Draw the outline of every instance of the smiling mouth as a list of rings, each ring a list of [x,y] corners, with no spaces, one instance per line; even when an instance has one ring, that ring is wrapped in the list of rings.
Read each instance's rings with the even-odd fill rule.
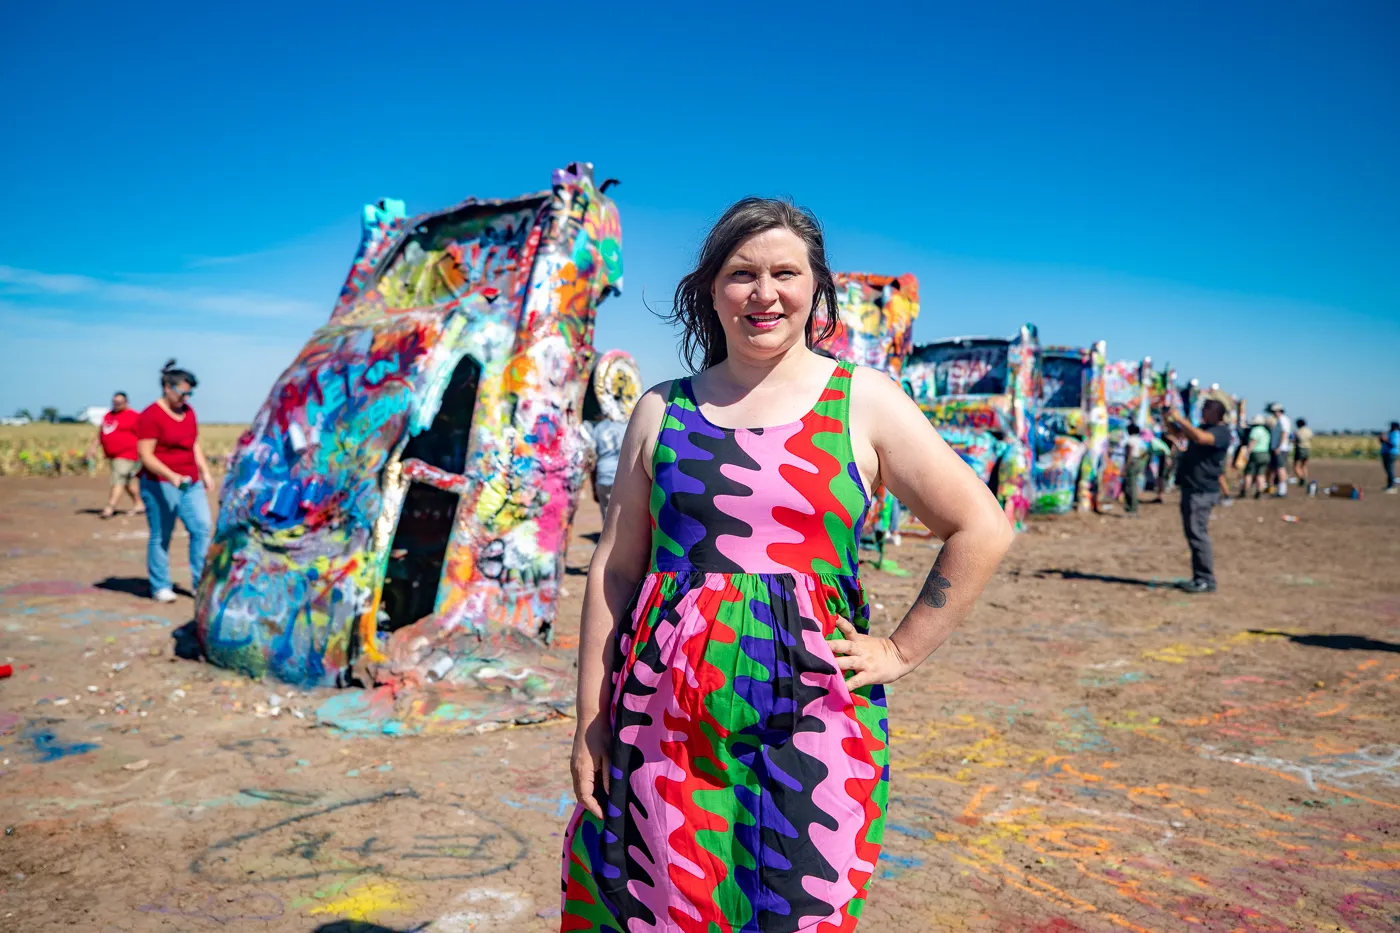
[[[778,312],[765,312],[745,315],[745,319],[754,327],[760,329],[771,329],[782,319],[783,315]]]

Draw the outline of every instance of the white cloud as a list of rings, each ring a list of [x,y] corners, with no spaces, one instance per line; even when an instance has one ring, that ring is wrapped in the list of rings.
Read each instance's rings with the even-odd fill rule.
[[[0,265],[0,289],[12,295],[59,295],[154,309],[240,318],[283,318],[304,315],[323,318],[328,312],[328,308],[302,300],[253,291],[219,291],[202,288],[183,288],[140,285],[106,280],[80,274],[55,274]]]

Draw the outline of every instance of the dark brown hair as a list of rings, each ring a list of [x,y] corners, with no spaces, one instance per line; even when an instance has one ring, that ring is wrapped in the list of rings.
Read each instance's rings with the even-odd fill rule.
[[[771,229],[786,228],[804,242],[815,283],[812,310],[806,329],[807,345],[815,346],[833,335],[837,327],[837,301],[835,283],[827,262],[821,225],[813,213],[785,199],[746,197],[731,205],[708,232],[694,269],[681,280],[676,288],[672,310],[663,318],[680,329],[682,355],[690,371],[696,374],[727,359],[727,346],[723,330],[713,304],[711,288],[723,265],[745,238]],[[826,313],[820,333],[814,333],[818,309],[825,305]]]
[[[161,387],[173,387],[182,383],[186,384],[192,389],[197,386],[197,381],[193,373],[176,367],[176,359],[172,358],[161,368]]]

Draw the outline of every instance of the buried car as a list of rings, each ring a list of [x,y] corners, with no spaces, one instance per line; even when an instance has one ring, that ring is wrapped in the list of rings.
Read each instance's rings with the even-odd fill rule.
[[[816,349],[840,361],[876,368],[899,382],[905,360],[912,347],[912,329],[919,312],[918,281],[912,273],[895,277],[875,274],[838,272],[833,274],[837,297],[837,325],[834,333]],[[899,528],[904,509],[887,488],[873,490],[873,501],[861,532],[860,547],[877,551],[882,564],[885,541]],[[816,331],[820,332],[825,324],[826,309],[824,304],[814,310]],[[906,519],[912,523],[917,521],[910,516]]]
[[[1172,486],[1174,462],[1173,447],[1167,444],[1167,412],[1184,407],[1180,389],[1177,385],[1177,371],[1169,364],[1162,369],[1151,371],[1148,392],[1149,415],[1154,436],[1157,441],[1147,474],[1148,486],[1160,495]]]
[[[1038,337],[1035,326],[1027,323],[1011,338],[979,337],[952,338],[914,347],[905,363],[903,375],[907,390],[945,440],[993,490],[1013,527],[1022,528],[1029,506],[1030,406],[1034,403],[1037,380]]]
[[[1032,485],[1033,491],[1032,510],[1038,513],[1064,513],[1075,509],[1085,511],[1098,508],[1099,488],[1107,446],[1108,419],[1104,393],[1105,341],[1099,341],[1087,348],[1047,346],[1040,351],[1038,403],[1034,417]]]
[[[400,203],[387,201],[365,208],[361,247],[333,312],[278,380],[230,459],[213,542],[198,593],[195,624],[206,654],[215,664],[300,685],[389,684],[395,688],[441,682],[499,689],[498,703],[485,719],[516,720],[539,702],[563,709],[572,702],[571,673],[542,652],[556,609],[570,524],[588,453],[581,420],[594,354],[592,342],[596,306],[622,284],[619,217],[585,162],[555,171],[551,189],[508,200],[466,200],[452,208],[408,219]]]
[[[833,276],[836,285],[838,318],[835,332],[818,347],[837,360],[878,369],[898,381],[906,358],[912,347],[912,329],[919,312],[918,280],[912,273],[896,277],[873,274],[836,272]],[[825,324],[825,304],[814,310],[814,329],[820,332]]]
[[[1136,424],[1144,441],[1150,444],[1155,436],[1153,423],[1150,391],[1153,374],[1151,358],[1139,360],[1125,360],[1108,363],[1105,368],[1105,397],[1108,425],[1107,453],[1104,461],[1100,484],[1101,502],[1114,502],[1123,495],[1123,460],[1127,442],[1129,424]],[[1146,474],[1145,470],[1139,480],[1140,487],[1145,484]]]

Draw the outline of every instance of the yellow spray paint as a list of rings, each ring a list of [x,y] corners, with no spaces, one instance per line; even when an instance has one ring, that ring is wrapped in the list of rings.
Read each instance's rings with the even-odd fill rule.
[[[329,915],[349,920],[368,921],[379,915],[408,907],[398,886],[388,882],[372,881],[346,890],[340,897],[307,911],[309,915]]]

